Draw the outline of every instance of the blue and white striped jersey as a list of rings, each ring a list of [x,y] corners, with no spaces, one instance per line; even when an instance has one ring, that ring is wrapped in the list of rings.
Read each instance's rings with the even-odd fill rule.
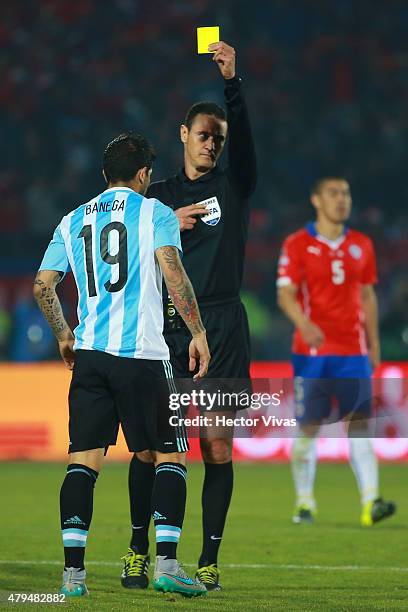
[[[74,349],[98,350],[123,357],[157,360],[169,360],[169,351],[163,337],[162,275],[155,256],[155,249],[164,246],[175,246],[181,251],[179,224],[173,211],[156,199],[148,199],[128,188],[115,187],[106,190],[95,198],[66,215],[56,229],[42,261],[40,270],[53,270],[65,273],[72,269],[78,289],[78,325],[74,331],[75,337]]]

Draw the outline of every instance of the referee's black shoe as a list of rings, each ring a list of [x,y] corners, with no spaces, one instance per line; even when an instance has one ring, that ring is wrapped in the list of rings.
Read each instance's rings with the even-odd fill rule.
[[[131,589],[146,589],[149,583],[148,572],[150,561],[150,556],[136,553],[132,548],[129,548],[127,554],[122,559],[124,562],[124,566],[121,577],[121,583],[123,587]]]
[[[216,564],[211,564],[209,565],[198,568],[197,572],[195,577],[206,587],[207,591],[217,591],[223,589],[219,583],[219,573],[218,568]]]

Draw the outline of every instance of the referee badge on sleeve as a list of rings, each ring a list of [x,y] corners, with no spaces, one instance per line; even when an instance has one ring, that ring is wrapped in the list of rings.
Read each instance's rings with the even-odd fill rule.
[[[206,207],[209,213],[200,218],[204,223],[208,225],[213,226],[217,225],[220,220],[221,216],[221,209],[216,196],[209,198],[198,203],[199,204]]]

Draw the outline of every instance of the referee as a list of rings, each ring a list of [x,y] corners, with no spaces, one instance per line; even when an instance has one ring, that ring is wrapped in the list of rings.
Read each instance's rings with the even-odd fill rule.
[[[256,158],[247,109],[242,91],[242,83],[235,70],[235,49],[223,42],[211,44],[209,48],[224,80],[226,112],[213,102],[199,102],[190,108],[179,131],[184,150],[184,166],[174,177],[151,184],[147,196],[159,199],[173,209],[179,219],[184,257],[183,264],[193,284],[208,337],[212,358],[207,378],[218,379],[244,379],[248,387],[250,357],[249,334],[247,315],[239,297],[249,220],[249,199],[256,186]],[[233,488],[232,434],[215,434],[202,428],[200,432],[200,443],[205,469],[202,497],[203,545],[198,564],[197,576],[209,590],[220,589],[217,558]],[[154,467],[150,453],[135,453],[130,465],[129,481],[132,521],[132,538],[122,574],[122,586],[129,588],[147,588],[148,530],[151,511],[150,498],[154,480]],[[170,303],[165,316],[165,338],[169,347],[175,378],[190,378],[187,356],[189,331]],[[217,164],[229,133],[227,168],[222,168]],[[221,406],[212,415],[223,414]]]

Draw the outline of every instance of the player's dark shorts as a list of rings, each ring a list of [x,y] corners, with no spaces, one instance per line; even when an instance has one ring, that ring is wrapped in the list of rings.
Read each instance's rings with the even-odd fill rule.
[[[300,423],[308,423],[321,422],[330,416],[334,399],[337,403],[339,420],[354,413],[367,418],[371,413],[372,385],[371,380],[372,370],[368,357],[364,355],[354,356],[309,356],[292,354],[292,362],[294,373],[294,386],[296,417]]]
[[[211,358],[207,375],[198,384],[194,384],[195,389],[203,388],[210,393],[220,390],[226,393],[239,393],[244,391],[250,395],[252,389],[250,377],[250,338],[247,314],[244,307],[239,298],[234,298],[230,303],[208,306],[200,305],[200,311],[203,323],[206,329]],[[182,383],[183,391],[187,391],[186,387],[193,374],[189,371],[189,359],[188,350],[192,335],[181,321],[180,328],[169,331],[165,329],[164,337],[170,350],[170,358],[173,368],[173,373],[179,387],[180,379],[184,379]],[[231,410],[241,409],[234,406],[217,406],[213,410]]]
[[[188,451],[188,443],[185,428],[171,426],[169,419],[176,414],[169,408],[169,394],[175,391],[170,362],[118,357],[99,351],[77,350],[69,395],[69,432],[70,440],[69,453],[107,447],[116,443],[120,422],[129,451],[137,452],[149,449],[165,453]]]

